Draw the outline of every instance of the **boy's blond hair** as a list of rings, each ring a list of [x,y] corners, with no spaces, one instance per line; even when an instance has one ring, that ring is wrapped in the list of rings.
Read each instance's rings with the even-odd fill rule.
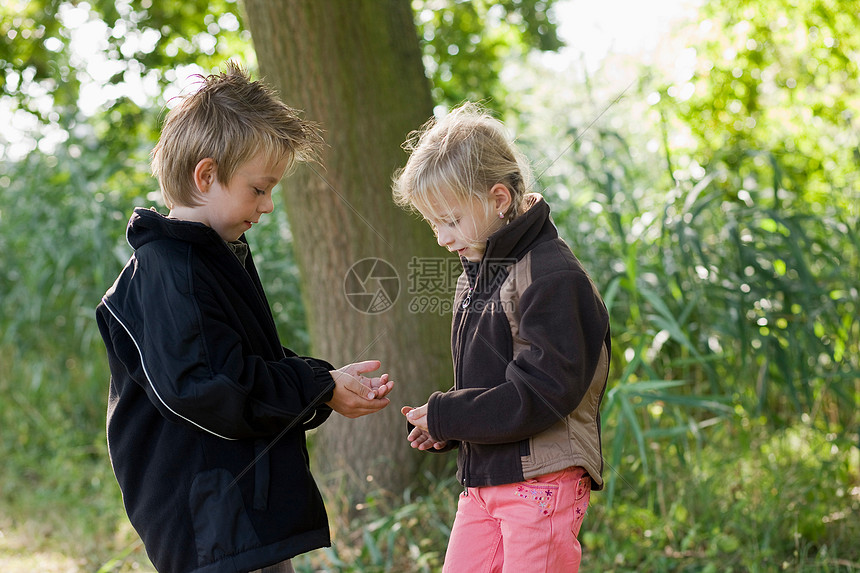
[[[397,204],[425,215],[433,213],[440,193],[447,192],[464,202],[477,200],[489,206],[489,191],[497,183],[504,184],[512,194],[512,205],[508,212],[503,214],[507,219],[513,219],[522,212],[525,195],[530,186],[531,172],[526,159],[518,150],[501,122],[494,118],[478,104],[467,102],[440,119],[431,119],[420,129],[411,133],[402,147],[411,154],[405,167],[394,172],[393,197]]]
[[[201,159],[212,158],[217,166],[217,179],[223,184],[229,184],[237,168],[261,152],[272,163],[287,159],[288,170],[297,161],[316,161],[323,142],[320,132],[315,124],[300,119],[298,112],[280,101],[273,90],[260,81],[251,81],[248,72],[231,60],[222,73],[199,77],[201,86],[198,91],[186,96],[168,113],[158,142],[151,154],[152,173],[158,179],[165,205],[171,209],[176,205],[193,207],[200,205],[199,196],[193,177],[195,167]]]

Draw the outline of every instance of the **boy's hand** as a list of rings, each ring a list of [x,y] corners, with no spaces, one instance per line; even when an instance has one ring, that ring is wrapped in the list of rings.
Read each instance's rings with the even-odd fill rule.
[[[389,375],[386,373],[378,377],[367,378],[361,374],[374,371],[380,368],[381,364],[379,360],[369,360],[361,362],[353,363],[342,367],[337,371],[347,373],[356,378],[366,388],[357,388],[353,391],[362,396],[366,396],[368,399],[381,398],[390,392],[393,388],[393,381],[389,381]],[[371,392],[365,392],[368,388]]]
[[[380,376],[371,378],[363,376],[357,376],[362,385],[371,389],[374,393],[377,399],[386,396],[393,388],[394,382],[389,380],[389,374],[385,373]],[[367,361],[370,362],[374,362],[378,365],[379,361]],[[373,370],[380,368],[377,365]],[[367,372],[371,370],[365,370],[361,372]],[[366,364],[366,362],[358,364]],[[349,365],[347,368],[354,365]]]
[[[332,399],[326,403],[335,411],[349,418],[355,418],[378,411],[387,406],[391,401],[385,397],[393,387],[393,382],[388,380],[388,374],[384,374],[379,377],[368,378],[361,374],[374,371],[380,367],[380,361],[371,360],[358,363],[350,364],[330,373],[336,384]]]
[[[427,425],[427,411],[428,405],[426,404],[418,408],[407,406],[401,407],[401,413],[406,416],[409,422],[415,426],[407,437],[411,444],[411,447],[421,450],[426,450],[432,448],[439,450],[446,446],[446,442],[437,440],[430,435]]]

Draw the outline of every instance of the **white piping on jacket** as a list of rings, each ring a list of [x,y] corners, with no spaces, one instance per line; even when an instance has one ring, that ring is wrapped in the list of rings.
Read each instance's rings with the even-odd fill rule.
[[[127,333],[137,349],[141,360],[141,366],[146,376],[148,382],[154,393],[162,404],[172,413],[178,417],[207,432],[219,438],[234,441],[238,438],[232,438],[221,435],[213,431],[182,415],[169,406],[161,396],[153,383],[145,363],[141,347],[124,322],[119,317],[105,297],[103,297],[102,301],[111,314],[122,326]]]

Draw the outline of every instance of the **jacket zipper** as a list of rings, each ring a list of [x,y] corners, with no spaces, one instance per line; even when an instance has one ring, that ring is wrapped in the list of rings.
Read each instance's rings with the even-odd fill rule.
[[[455,383],[455,387],[462,378],[462,339],[469,313],[468,308],[471,303],[473,294],[476,294],[476,290],[481,276],[481,264],[476,275],[474,285],[470,285],[469,289],[463,301],[460,306],[462,313],[462,317],[458,326],[456,345],[457,355],[457,369]],[[464,462],[462,483],[463,487],[463,495],[468,496],[467,480],[469,463],[469,454],[468,443],[463,441],[460,446],[463,450]],[[467,281],[471,282],[467,272],[466,270]]]
[[[224,242],[224,246],[230,254],[231,258],[237,262],[247,276],[254,287],[253,290],[257,301],[263,314],[267,316],[269,325],[274,333],[275,337],[279,339],[277,332],[278,332],[272,312],[265,299],[265,295],[261,293],[262,285],[258,283],[254,276],[259,277],[259,273],[254,264],[254,274],[253,276],[244,262],[234,255],[228,244]],[[282,357],[286,356],[283,350],[283,345],[280,345]],[[246,257],[251,257],[250,248]]]

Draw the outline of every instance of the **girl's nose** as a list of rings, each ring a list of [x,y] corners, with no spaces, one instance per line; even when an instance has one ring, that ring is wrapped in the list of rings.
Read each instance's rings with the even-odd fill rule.
[[[453,236],[451,232],[444,227],[437,230],[437,242],[440,246],[444,247],[453,242]]]

